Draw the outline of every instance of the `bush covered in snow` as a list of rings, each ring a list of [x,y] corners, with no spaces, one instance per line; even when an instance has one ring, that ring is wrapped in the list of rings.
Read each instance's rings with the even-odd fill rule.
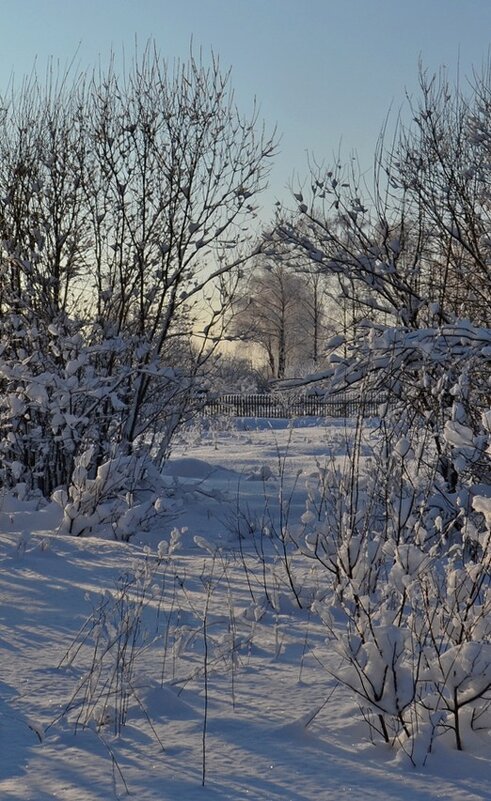
[[[399,440],[390,452],[384,439],[373,449],[377,460],[360,471],[355,458],[347,461],[343,469],[332,467],[322,479],[323,492],[330,487],[320,516],[314,512],[319,506],[314,487],[303,519],[305,540],[301,550],[325,570],[327,585],[314,603],[314,608],[324,621],[342,659],[337,678],[354,692],[368,724],[384,741],[404,750],[414,762],[420,762],[430,751],[434,737],[450,730],[458,750],[467,746],[470,731],[489,731],[491,719],[491,530],[489,526],[489,499],[475,494],[469,500],[467,491],[450,500],[444,479],[437,473],[430,474],[406,441]]]
[[[167,458],[174,432],[198,404],[194,388],[217,343],[239,268],[250,254],[247,222],[255,216],[254,197],[262,187],[274,145],[264,131],[258,132],[256,111],[246,120],[234,105],[228,77],[214,59],[209,67],[193,58],[171,69],[150,46],[122,79],[110,66],[106,74],[50,77],[44,86],[35,74],[1,103],[0,132],[0,478],[7,488],[20,482],[48,497],[59,486],[71,498],[69,516],[80,499],[80,458],[87,473],[83,493],[107,491],[116,481],[100,481],[100,470],[114,469],[120,474],[125,464],[134,477],[134,463],[123,459],[146,448],[158,466]],[[80,531],[90,529],[87,515]]]
[[[323,381],[327,395],[356,386],[361,395],[376,389],[388,400],[380,410],[379,442],[373,444],[373,462],[363,468],[359,442],[342,470],[338,466],[322,479],[323,502],[312,502],[304,517],[305,539],[302,550],[321,565],[332,588],[316,604],[344,660],[338,676],[356,694],[366,719],[385,741],[401,747],[416,761],[430,750],[434,735],[451,730],[457,749],[465,747],[470,729],[489,731],[491,695],[490,648],[491,471],[490,380],[491,353],[489,204],[491,91],[489,71],[476,76],[470,95],[452,89],[444,77],[421,76],[421,97],[411,105],[412,125],[398,131],[390,148],[377,151],[374,185],[364,193],[362,177],[338,164],[329,171],[313,166],[309,188],[295,194],[296,212],[280,214],[266,239],[280,259],[306,261],[329,278],[343,313],[342,329],[330,344],[326,369],[301,381],[283,382],[288,387]]]

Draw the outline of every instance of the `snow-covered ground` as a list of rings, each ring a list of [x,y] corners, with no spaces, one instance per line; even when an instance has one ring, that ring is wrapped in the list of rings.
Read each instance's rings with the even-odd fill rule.
[[[203,430],[197,425],[177,445],[165,471],[169,497],[166,514],[148,531],[137,532],[129,545],[98,538],[75,538],[56,535],[59,510],[4,498],[0,513],[0,589],[2,624],[0,647],[0,799],[22,801],[89,801],[131,795],[139,801],[313,801],[428,800],[477,801],[491,798],[491,752],[489,739],[477,741],[470,752],[458,752],[438,742],[424,768],[415,768],[388,748],[371,743],[353,698],[330,676],[337,663],[321,623],[294,602],[281,571],[264,573],[261,554],[267,564],[274,558],[279,493],[292,528],[303,512],[307,485],[330,457],[342,460],[354,432],[349,422],[335,421],[327,427],[308,420],[291,429],[281,420],[269,424],[243,420],[239,428]],[[179,539],[178,547],[169,555],[160,543]]]

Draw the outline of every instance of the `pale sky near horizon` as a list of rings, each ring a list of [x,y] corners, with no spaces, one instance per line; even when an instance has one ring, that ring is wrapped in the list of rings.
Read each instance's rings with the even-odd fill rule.
[[[276,197],[286,198],[290,181],[301,184],[307,174],[307,153],[330,164],[341,146],[342,160],[347,160],[355,149],[363,168],[369,170],[376,141],[390,106],[394,117],[403,103],[405,91],[416,94],[419,58],[432,73],[444,64],[453,79],[460,73],[461,82],[488,61],[491,32],[491,0],[290,0],[15,0],[0,0],[0,91],[4,91],[13,75],[17,84],[36,62],[41,74],[51,56],[64,68],[73,60],[80,70],[106,60],[111,52],[133,54],[135,39],[141,48],[152,37],[162,55],[170,61],[188,57],[191,39],[195,50],[202,46],[205,56],[212,50],[218,55],[224,68],[231,67],[237,102],[244,114],[250,110],[256,96],[267,126],[277,125],[281,140],[265,202],[271,205]]]

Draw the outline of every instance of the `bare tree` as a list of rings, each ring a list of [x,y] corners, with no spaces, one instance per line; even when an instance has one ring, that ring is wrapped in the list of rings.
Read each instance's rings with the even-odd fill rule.
[[[319,351],[321,318],[322,314],[319,285],[317,281],[295,272],[280,260],[265,259],[249,278],[247,285],[234,305],[233,326],[236,337],[255,343],[265,352],[271,377],[281,379],[299,367],[302,360],[312,364]]]
[[[482,464],[477,455],[467,463],[458,459],[444,432],[455,423],[466,427],[478,443],[488,435],[483,431],[482,410],[489,398],[487,356],[482,347],[489,337],[489,298],[491,294],[489,219],[491,208],[489,198],[490,156],[491,76],[490,71],[478,77],[468,98],[458,89],[452,90],[443,76],[430,79],[422,72],[420,101],[411,105],[413,121],[408,128],[401,127],[388,148],[382,136],[376,155],[373,185],[367,186],[355,168],[336,165],[328,171],[313,165],[308,191],[295,193],[298,214],[280,219],[270,237],[270,249],[290,250],[292,259],[309,259],[314,270],[338,277],[343,299],[360,314],[349,340],[336,339],[324,375],[332,391],[356,385],[389,393],[397,413],[390,418],[395,437],[425,431],[433,447],[435,470],[453,493],[461,479],[482,475]]]
[[[394,180],[422,210],[432,230],[435,244],[432,265],[435,281],[434,300],[438,302],[444,316],[446,310],[457,317],[468,317],[477,324],[490,325],[489,299],[491,284],[489,227],[491,222],[491,208],[489,194],[491,139],[489,128],[491,116],[491,65],[486,71],[474,74],[474,81],[467,95],[459,88],[452,88],[444,71],[432,76],[420,68],[420,92],[418,101],[411,104],[412,127],[402,131],[393,153]]]
[[[214,57],[208,65],[193,57],[170,68],[151,44],[123,76],[113,67],[72,79],[49,70],[45,82],[34,75],[1,101],[0,136],[0,256],[2,265],[0,300],[3,317],[4,358],[20,361],[26,356],[25,341],[38,356],[30,364],[37,374],[58,374],[48,394],[70,376],[72,389],[62,401],[72,423],[73,454],[89,440],[97,443],[97,462],[116,448],[131,454],[136,440],[158,426],[163,459],[173,433],[190,408],[194,378],[204,367],[218,341],[237,277],[252,252],[250,226],[256,215],[256,196],[264,188],[276,143],[259,122],[256,108],[245,118],[236,107],[229,76]],[[86,383],[99,380],[98,399]],[[73,389],[83,373],[85,389]],[[17,384],[9,390],[24,391]]]

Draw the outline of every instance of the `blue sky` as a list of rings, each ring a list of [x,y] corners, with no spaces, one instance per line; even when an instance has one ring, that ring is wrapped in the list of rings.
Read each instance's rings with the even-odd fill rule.
[[[404,92],[415,93],[419,58],[432,71],[444,64],[455,77],[458,65],[463,78],[487,61],[491,34],[491,0],[285,0],[15,0],[1,0],[0,88],[5,88],[12,73],[18,81],[31,68],[36,57],[41,72],[51,55],[64,67],[76,56],[76,63],[81,69],[106,59],[111,50],[132,54],[136,38],[141,47],[152,36],[162,54],[170,60],[187,57],[191,40],[206,53],[213,49],[225,67],[232,66],[232,81],[239,107],[247,112],[255,95],[259,99],[262,116],[270,127],[276,124],[282,137],[266,202],[285,197],[291,179],[301,183],[307,172],[307,153],[330,163],[340,147],[345,160],[357,149],[362,167],[369,169],[376,140],[389,107],[396,113],[404,100]]]

